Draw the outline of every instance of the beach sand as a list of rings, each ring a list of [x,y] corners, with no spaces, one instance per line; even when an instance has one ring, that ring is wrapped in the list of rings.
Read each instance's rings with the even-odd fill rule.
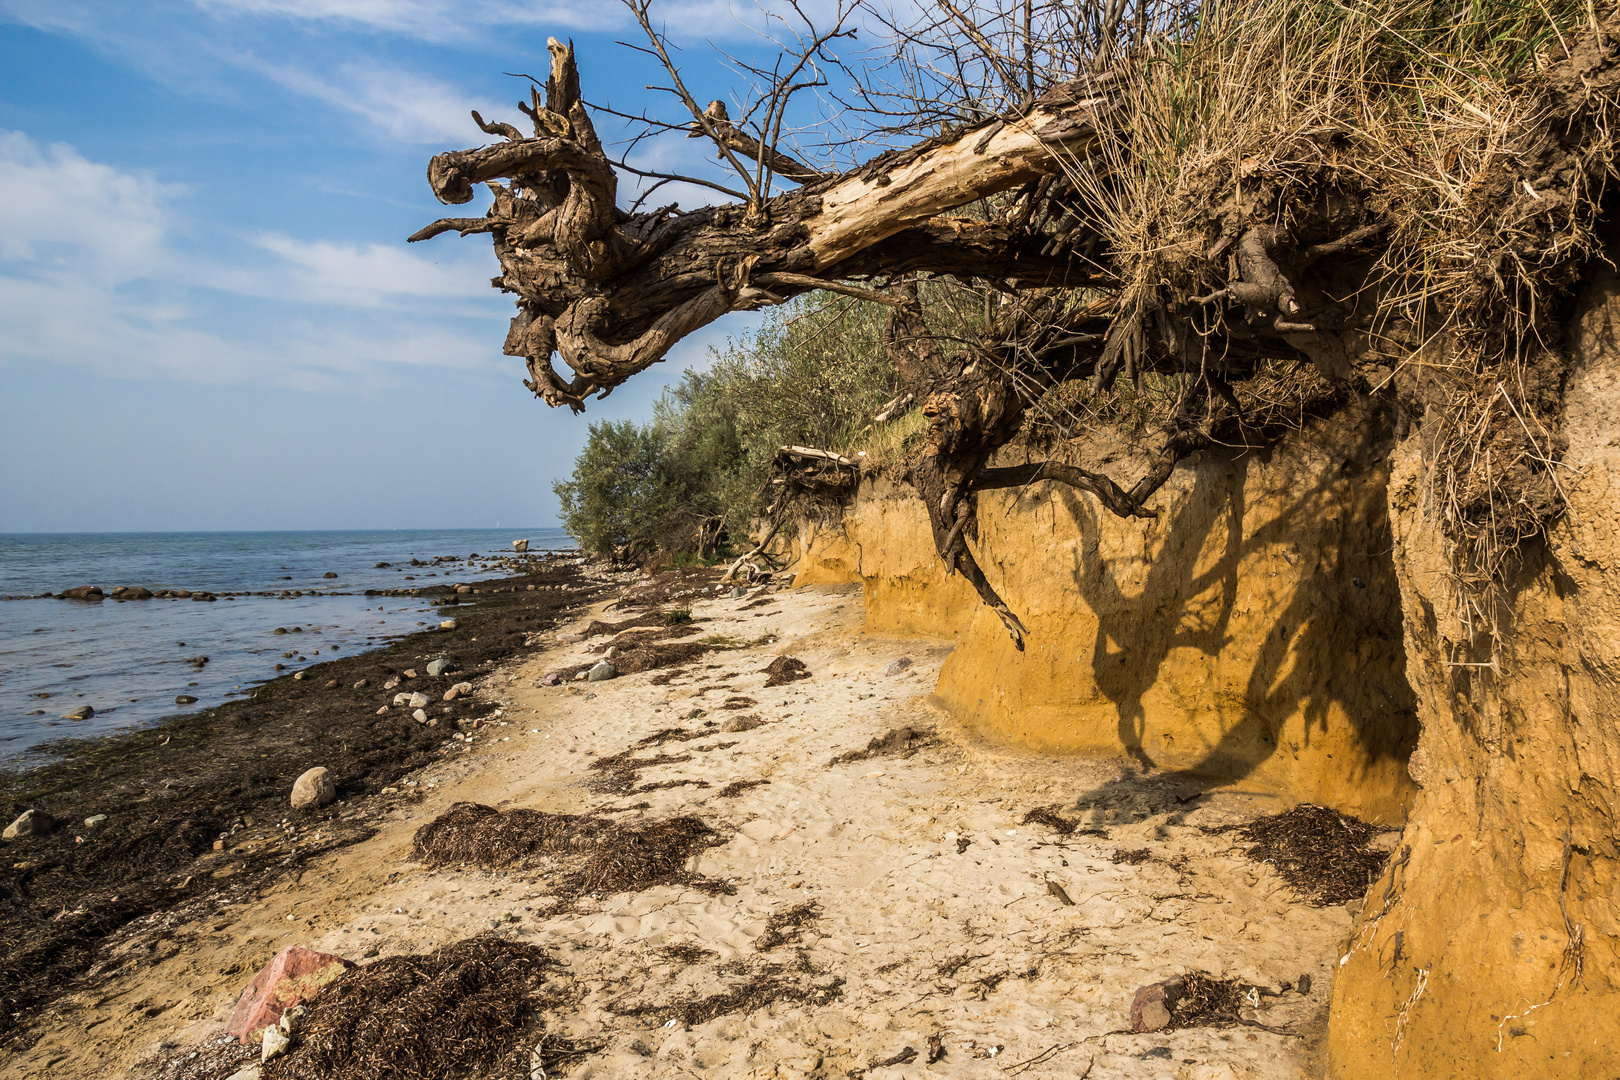
[[[490,717],[451,755],[346,811],[378,830],[369,839],[309,859],[261,894],[235,904],[157,919],[117,947],[149,960],[57,1005],[36,1043],[0,1068],[3,1077],[201,1076],[242,986],[279,948],[297,944],[361,961],[428,950],[488,932],[541,947],[558,960],[562,993],[542,1017],[544,1029],[593,1050],[551,1069],[576,1078],[918,1076],[1289,1078],[1313,1075],[1334,970],[1352,922],[1347,906],[1312,907],[1229,834],[1205,831],[1283,809],[1267,796],[1140,772],[1125,762],[1033,755],[988,745],[931,705],[930,694],[949,643],[865,634],[859,587],[816,587],[691,603],[702,633],[753,644],[709,653],[658,686],[649,672],[592,684],[536,685],[548,671],[594,661],[602,640],[560,644],[553,632],[476,683]],[[607,815],[624,824],[695,814],[721,835],[695,858],[694,874],[731,883],[735,895],[710,895],[684,883],[579,899],[554,911],[552,865],[496,872],[415,862],[411,840],[417,829],[461,801],[558,813]],[[1282,991],[1243,1013],[1253,1023],[1126,1034],[1135,988],[1192,970]],[[640,770],[635,793],[593,792],[591,764],[670,727],[708,734],[636,751],[680,759]],[[727,990],[767,979],[779,1001],[722,1011]],[[762,669],[781,655],[802,660],[811,677],[767,689]],[[830,762],[906,726],[919,735],[853,761]],[[1044,806],[1079,826],[1070,836],[1023,818]],[[564,631],[613,616],[600,602]],[[763,721],[749,731],[721,730],[744,715]]]

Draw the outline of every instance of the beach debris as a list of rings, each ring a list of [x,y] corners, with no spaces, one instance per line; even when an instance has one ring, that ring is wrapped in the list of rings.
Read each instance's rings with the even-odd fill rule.
[[[457,629],[459,623],[455,618],[443,620],[438,624],[438,629],[442,631],[452,631]]]
[[[1063,887],[1063,886],[1054,881],[1048,880],[1046,883],[1046,890],[1049,895],[1055,898],[1062,904],[1066,906],[1074,906],[1075,903]]]
[[[105,597],[103,591],[99,586],[88,585],[67,589],[60,595],[65,599],[99,601]]]
[[[294,783],[291,796],[291,804],[294,809],[302,809],[312,807],[323,807],[336,800],[336,789],[329,770],[323,767],[314,767],[301,774]]]
[[[1117,865],[1139,865],[1150,860],[1152,856],[1149,849],[1144,848],[1140,849],[1117,849],[1110,858],[1111,862]]]
[[[440,658],[429,662],[426,668],[427,674],[431,677],[437,677],[447,671],[453,666],[453,662],[447,658]]]
[[[908,657],[902,656],[890,662],[883,670],[883,675],[890,677],[898,675],[913,666],[913,661]]]
[[[489,870],[530,865],[547,856],[571,860],[571,871],[555,881],[551,895],[565,897],[633,892],[664,884],[682,884],[713,895],[735,892],[727,883],[688,872],[685,865],[699,851],[727,840],[697,817],[689,815],[624,825],[599,817],[548,813],[522,808],[503,812],[482,804],[460,802],[416,831],[412,855],[427,866],[472,865]]]
[[[746,780],[732,781],[720,789],[715,795],[719,798],[734,798],[746,791],[759,786],[769,785],[770,781],[765,779],[758,779],[754,780]]]
[[[277,1026],[286,1011],[308,1002],[339,977],[357,965],[339,956],[291,945],[280,951],[256,974],[243,991],[225,1026],[225,1033],[237,1037],[243,1046],[262,1040],[262,1032]]]
[[[469,695],[473,692],[473,685],[469,682],[461,682],[453,685],[443,696],[444,702],[450,702]]]
[[[1251,845],[1245,853],[1249,859],[1270,864],[1293,890],[1305,897],[1312,906],[1334,906],[1361,899],[1382,870],[1390,854],[1368,846],[1381,829],[1323,806],[1304,804],[1278,814],[1212,830],[1217,833],[1233,831]]]
[[[93,707],[86,705],[77,708],[61,716],[62,719],[80,721],[91,718],[95,715],[95,711]]]
[[[175,695],[174,702],[178,705],[188,705],[197,703],[199,699],[195,696],[184,694]]]
[[[801,940],[803,927],[821,916],[822,912],[818,902],[809,900],[773,914],[767,918],[766,926],[760,937],[755,940],[754,947],[757,951],[764,952],[789,944],[797,943]]]
[[[588,670],[587,681],[594,682],[609,680],[616,677],[618,673],[616,666],[610,660],[602,660]]]
[[[45,811],[36,808],[25,811],[6,827],[0,835],[7,840],[25,837],[47,835],[59,828],[59,822],[51,815]]]
[[[1261,988],[1235,980],[1221,979],[1202,971],[1194,971],[1187,974],[1140,987],[1135,993],[1130,1010],[1131,1030],[1139,1032],[1198,1027],[1225,1027],[1243,1024],[1263,1026],[1242,1018],[1239,1009],[1258,1006]],[[1265,991],[1273,996],[1278,992]]]
[[[903,726],[880,737],[873,738],[864,750],[849,751],[834,757],[829,763],[829,767],[879,756],[909,757],[920,749],[939,741],[934,731]]]
[[[286,1053],[290,1044],[290,1037],[278,1027],[272,1025],[264,1028],[262,1038],[261,1063],[266,1063]]]
[[[943,1059],[946,1055],[947,1051],[941,1036],[937,1033],[928,1035],[926,1042],[925,1064],[933,1064]]]
[[[799,659],[788,656],[780,656],[761,671],[768,675],[765,687],[772,687],[811,677],[811,673],[806,665]]]

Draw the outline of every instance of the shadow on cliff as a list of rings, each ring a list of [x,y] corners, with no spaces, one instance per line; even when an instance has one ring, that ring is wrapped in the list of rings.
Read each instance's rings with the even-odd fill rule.
[[[1278,751],[1284,722],[1295,713],[1304,714],[1306,743],[1327,730],[1332,715],[1343,716],[1369,759],[1409,756],[1417,736],[1416,703],[1405,676],[1401,613],[1383,485],[1362,474],[1388,451],[1384,426],[1369,416],[1366,422],[1334,427],[1349,437],[1334,439],[1317,428],[1318,447],[1341,465],[1300,489],[1279,515],[1252,526],[1245,493],[1255,453],[1201,462],[1190,487],[1170,498],[1161,548],[1149,562],[1111,563],[1100,555],[1095,503],[1071,491],[1060,496],[1086,541],[1077,551],[1072,570],[1076,588],[1099,621],[1092,666],[1096,685],[1117,709],[1120,746],[1141,766],[1157,767],[1153,748],[1144,743],[1148,717],[1143,698],[1159,679],[1166,661],[1176,650],[1195,649],[1214,660],[1231,642],[1231,619],[1240,602],[1241,574],[1265,574],[1264,557],[1288,560],[1286,573],[1299,579],[1288,601],[1271,617],[1240,700],[1216,691],[1223,735],[1182,773],[1230,780],[1245,777]]]

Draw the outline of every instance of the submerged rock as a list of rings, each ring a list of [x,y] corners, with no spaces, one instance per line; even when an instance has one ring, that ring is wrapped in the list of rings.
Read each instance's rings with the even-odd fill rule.
[[[98,601],[104,598],[103,590],[99,586],[88,585],[67,589],[61,594],[63,598],[68,599]]]
[[[90,705],[85,705],[77,708],[69,712],[61,715],[63,719],[74,720],[83,720],[91,718],[95,715],[95,710]]]

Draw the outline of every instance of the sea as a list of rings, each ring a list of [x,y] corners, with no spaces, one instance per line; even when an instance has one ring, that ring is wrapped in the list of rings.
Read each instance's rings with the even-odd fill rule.
[[[426,599],[362,595],[366,589],[407,588],[501,576],[502,571],[459,564],[411,567],[411,559],[511,555],[514,540],[528,539],[532,552],[574,549],[573,541],[556,527],[488,530],[0,534],[0,596],[35,597],[83,585],[200,591],[300,593],[288,598],[241,596],[209,602],[170,599],[79,601],[34,598],[0,600],[0,760],[68,736],[93,736],[224,703],[283,673],[306,663],[374,648],[427,626],[431,612]],[[65,718],[85,704],[95,711],[87,720]],[[177,695],[197,698],[194,704],[176,704]],[[277,626],[302,633],[276,636]]]

